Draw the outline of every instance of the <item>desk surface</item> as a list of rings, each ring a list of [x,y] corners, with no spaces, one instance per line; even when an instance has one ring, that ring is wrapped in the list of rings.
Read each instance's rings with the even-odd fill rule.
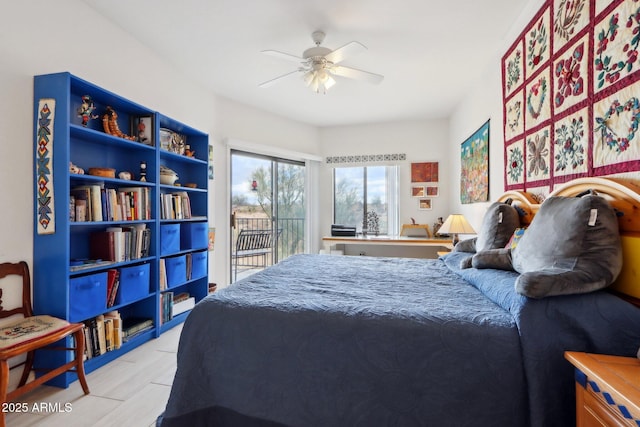
[[[338,236],[325,236],[322,240],[327,244],[378,244],[401,245],[412,245],[439,246],[452,248],[452,240],[449,238],[427,238],[400,236],[358,236],[354,237]]]

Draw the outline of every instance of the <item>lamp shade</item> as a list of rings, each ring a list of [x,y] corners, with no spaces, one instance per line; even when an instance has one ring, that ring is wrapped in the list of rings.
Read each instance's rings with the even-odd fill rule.
[[[453,236],[452,242],[454,246],[459,242],[458,234],[475,234],[475,230],[473,228],[462,214],[451,214],[438,230],[438,234],[452,234]]]
[[[437,233],[444,234],[475,234],[476,232],[466,219],[462,214],[451,214],[442,225],[439,229]]]

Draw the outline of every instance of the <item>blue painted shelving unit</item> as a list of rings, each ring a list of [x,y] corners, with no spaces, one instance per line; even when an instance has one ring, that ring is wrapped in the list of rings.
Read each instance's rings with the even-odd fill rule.
[[[34,169],[34,207],[33,303],[36,314],[48,314],[72,321],[83,321],[112,310],[118,310],[123,320],[130,317],[153,319],[153,329],[123,344],[121,348],[87,360],[84,367],[89,373],[185,320],[185,313],[163,323],[161,309],[162,294],[169,291],[175,294],[186,292],[199,301],[208,294],[208,265],[207,238],[208,222],[207,199],[208,169],[208,135],[170,118],[65,72],[34,77],[34,147],[36,158]],[[71,189],[85,185],[98,185],[105,188],[142,187],[149,193],[150,218],[124,221],[72,221],[70,203]],[[98,276],[108,270],[140,266],[149,264],[149,288],[134,298],[108,308],[102,302],[102,293],[91,296],[87,319],[76,319],[71,313],[76,300],[69,286],[78,278]],[[107,227],[142,225],[151,230],[150,248],[148,257],[76,270],[70,266],[73,260],[90,259],[90,233],[107,229]],[[170,288],[160,289],[160,263],[176,257],[192,257],[202,264],[192,270],[197,275],[174,278]],[[105,133],[101,118],[108,105],[116,111],[118,127],[125,135],[137,134],[137,120],[143,116],[147,121],[146,135],[152,141],[141,142],[128,140]],[[183,219],[162,214],[161,196],[177,192],[188,195],[192,217]],[[180,149],[160,143],[161,128],[183,136],[193,155],[188,156]],[[36,355],[36,365],[59,365],[74,357],[69,351]],[[89,95],[94,102],[97,119],[92,119],[84,126],[78,112],[84,95]],[[70,162],[86,171],[90,168],[108,168],[116,170],[116,178],[70,173]],[[180,183],[192,183],[192,187],[169,185],[160,183],[160,170],[163,165],[177,173]],[[166,250],[162,233],[165,228],[182,231],[180,242]],[[73,373],[67,373],[51,381],[52,385],[66,387],[78,377]],[[140,181],[140,162],[146,162],[146,181]],[[120,171],[132,172],[134,176],[132,180],[117,178]],[[44,115],[41,109],[45,103],[48,109]]]

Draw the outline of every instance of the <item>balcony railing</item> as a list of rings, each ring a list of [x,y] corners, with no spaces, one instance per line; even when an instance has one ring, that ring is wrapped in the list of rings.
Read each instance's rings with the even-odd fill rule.
[[[304,252],[305,232],[305,218],[278,218],[276,228],[281,231],[276,243],[274,257],[270,256],[266,257],[266,264],[264,267],[272,265],[275,260],[282,260],[292,255]],[[236,217],[236,233],[233,234],[232,249],[232,258],[235,253],[237,235],[240,230],[267,230],[273,228],[271,218],[263,218]],[[239,260],[238,271],[238,278],[244,277],[250,269],[252,273],[262,268],[255,266],[265,264],[263,261],[257,257],[249,257]]]

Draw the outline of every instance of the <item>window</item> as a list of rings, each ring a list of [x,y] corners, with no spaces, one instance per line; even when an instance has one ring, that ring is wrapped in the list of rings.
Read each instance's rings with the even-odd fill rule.
[[[398,199],[397,180],[398,166],[367,166],[365,167],[338,167],[334,169],[334,223],[355,226],[358,232],[362,232],[363,225],[369,212],[376,212],[378,219],[379,233],[394,235],[398,233]]]

